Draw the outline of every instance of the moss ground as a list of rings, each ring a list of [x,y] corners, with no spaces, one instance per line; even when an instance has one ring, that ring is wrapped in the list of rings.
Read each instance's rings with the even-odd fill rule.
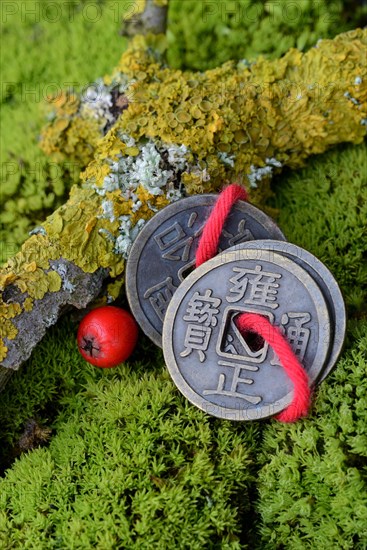
[[[2,4],[1,37],[1,101],[0,154],[2,166],[0,177],[1,200],[0,223],[0,261],[5,261],[27,237],[29,231],[57,207],[65,202],[71,184],[79,179],[80,167],[74,163],[66,162],[60,166],[46,158],[38,146],[38,139],[47,114],[47,98],[53,96],[58,97],[63,89],[73,87],[80,90],[108,71],[120,55],[126,43],[118,34],[119,22],[118,15],[123,16],[123,2],[110,3],[85,1],[71,2],[40,0],[28,0],[24,2],[16,0]]]
[[[143,337],[129,363],[107,372],[84,363],[75,346],[77,323],[71,315],[62,319],[49,332],[20,373],[14,375],[0,398],[0,547],[6,549],[163,548],[218,548],[361,549],[367,548],[367,408],[366,385],[367,338],[367,220],[366,144],[354,147],[340,147],[312,161],[299,173],[286,172],[274,182],[275,197],[272,204],[280,210],[278,222],[288,239],[317,255],[334,272],[345,297],[349,318],[346,345],[338,365],[317,391],[310,417],[292,426],[269,421],[241,425],[208,417],[189,404],[174,387],[165,368],[161,352]],[[4,193],[15,219],[3,219],[3,256],[10,254],[10,248],[43,213],[63,199],[69,182],[59,179],[58,194],[52,187],[52,180],[26,168],[39,160],[50,171],[50,163],[38,151],[36,140],[42,121],[42,104],[30,96],[21,98],[20,91],[38,82],[45,88],[50,81],[63,85],[73,79],[81,86],[109,70],[119,57],[123,44],[117,33],[119,25],[108,3],[98,2],[103,14],[98,22],[89,21],[94,11],[85,11],[90,2],[80,2],[73,23],[66,14],[52,25],[44,19],[35,23],[15,13],[4,27],[9,47],[2,48],[3,82],[16,82],[13,92],[3,86],[1,131],[3,163],[20,163],[20,167]],[[205,3],[219,10],[206,18],[209,31],[225,38],[216,45],[210,40],[200,49],[194,48],[205,32],[201,17],[193,17],[193,6],[187,1],[173,4],[171,15],[171,64],[204,68],[231,57],[281,53],[280,48],[299,43],[305,26],[290,29],[288,17],[271,22],[260,17],[255,28],[247,28],[246,49],[238,50],[242,21],[223,15],[220,1]],[[326,12],[333,24],[319,30],[316,18],[310,19],[309,36],[328,34],[356,25],[343,3],[334,3],[338,10]],[[21,453],[25,445],[32,446],[32,437],[24,438],[30,418],[52,432],[43,446]],[[17,201],[39,196],[41,202],[22,211]],[[276,36],[285,35],[285,26],[293,42],[281,46]],[[273,29],[274,48],[260,39]],[[307,16],[314,3],[303,1],[302,8]]]

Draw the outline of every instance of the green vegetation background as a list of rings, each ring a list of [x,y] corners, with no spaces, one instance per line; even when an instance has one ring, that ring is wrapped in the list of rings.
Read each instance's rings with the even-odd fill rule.
[[[280,211],[278,222],[288,239],[317,255],[334,273],[345,296],[349,317],[346,347],[334,371],[316,392],[310,417],[293,425],[282,425],[273,420],[242,425],[208,417],[187,402],[175,388],[165,368],[161,352],[143,337],[129,363],[107,372],[84,363],[75,346],[77,322],[71,315],[62,319],[47,335],[22,370],[14,376],[0,397],[0,547],[5,549],[166,548],[194,549],[213,548],[365,549],[367,545],[367,315],[367,220],[366,143],[359,146],[343,146],[309,162],[306,168],[296,173],[286,172],[274,182],[274,204]],[[73,83],[79,89],[113,68],[126,44],[118,34],[125,7],[131,8],[131,1],[77,1],[73,3],[54,1],[2,2],[1,55],[2,78],[1,95],[1,259],[14,252],[32,227],[66,198],[68,189],[78,176],[78,166],[56,166],[42,155],[36,141],[45,118],[45,96]],[[359,1],[282,1],[265,3],[247,0],[238,2],[174,0],[169,12],[170,65],[203,70],[229,59],[252,59],[261,54],[277,57],[293,45],[306,50],[319,39],[365,24],[366,10]],[[44,446],[21,454],[19,441],[30,418],[53,431]]]

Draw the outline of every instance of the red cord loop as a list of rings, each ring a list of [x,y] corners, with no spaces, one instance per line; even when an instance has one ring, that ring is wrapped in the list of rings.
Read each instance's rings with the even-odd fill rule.
[[[215,256],[217,253],[219,241],[224,225],[233,205],[239,200],[248,200],[248,194],[244,188],[237,184],[232,184],[223,190],[219,196],[211,214],[206,223],[201,237],[196,255],[196,267],[199,267],[203,263]]]
[[[308,376],[292,349],[290,345],[279,329],[271,324],[268,319],[259,314],[249,313],[242,313],[236,318],[235,322],[241,333],[248,331],[258,334],[271,346],[277,355],[281,364],[294,385],[294,392],[292,402],[289,406],[274,417],[281,422],[294,422],[298,419],[307,415],[310,403],[310,398],[311,394],[308,381]]]
[[[237,317],[235,322],[241,332],[250,331],[258,334],[273,348],[286,372],[294,386],[292,403],[274,418],[282,422],[293,422],[307,415],[310,404],[311,392],[309,386],[308,376],[283,334],[264,317],[260,314],[248,313],[241,313]],[[237,184],[232,184],[221,192],[203,230],[196,255],[196,267],[215,256],[218,250],[219,240],[226,220],[233,206],[237,200],[248,200],[248,195],[245,189]]]

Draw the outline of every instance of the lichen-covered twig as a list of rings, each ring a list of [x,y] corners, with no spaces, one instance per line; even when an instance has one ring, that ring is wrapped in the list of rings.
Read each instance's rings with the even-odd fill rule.
[[[101,291],[103,281],[109,273],[107,269],[99,268],[93,273],[85,273],[73,263],[60,257],[59,259],[49,261],[50,268],[41,273],[45,275],[43,283],[47,280],[48,285],[47,290],[40,287],[33,292],[30,286],[25,294],[19,286],[11,285],[7,286],[1,297],[11,310],[13,305],[13,312],[18,310],[17,304],[24,308],[22,314],[14,317],[12,321],[14,328],[17,332],[16,345],[11,346],[2,363],[2,367],[16,368],[30,356],[29,352],[43,337],[48,327],[53,325],[61,314],[75,307],[79,309],[87,307],[88,303]],[[32,261],[28,266],[28,273],[32,273],[33,266],[37,270]],[[38,297],[29,298],[34,293]]]
[[[284,166],[297,167],[302,165],[307,157],[340,142],[360,142],[366,134],[367,114],[367,68],[365,62],[367,47],[367,30],[356,30],[319,43],[305,55],[294,49],[279,60],[269,61],[261,58],[254,64],[228,62],[221,67],[200,74],[167,69],[160,57],[161,40],[157,37],[135,37],[112,76],[102,85],[117,87],[128,102],[114,124],[95,146],[94,159],[82,174],[84,184],[72,188],[69,200],[37,228],[18,254],[7,262],[0,272],[0,354],[3,367],[18,368],[49,325],[55,321],[64,303],[84,304],[98,294],[102,279],[109,274],[117,282],[108,289],[111,299],[115,297],[123,280],[124,263],[133,240],[143,224],[154,212],[186,193],[211,192],[234,180],[249,186],[252,199],[266,195],[271,174]],[[52,262],[78,269],[78,286]],[[23,324],[31,311],[34,337],[31,341],[23,336],[29,325]],[[93,284],[88,295],[82,302],[78,301],[79,289]],[[59,138],[48,141],[51,149],[59,145]],[[95,115],[93,105],[89,105],[91,116]],[[52,123],[46,131],[52,134]]]

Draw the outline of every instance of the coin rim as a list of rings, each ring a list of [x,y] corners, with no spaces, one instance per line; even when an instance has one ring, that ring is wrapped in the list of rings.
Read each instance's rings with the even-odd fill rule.
[[[292,402],[293,390],[276,402],[277,406],[273,403],[265,406],[273,410],[265,415],[259,415],[259,411],[262,411],[262,407],[254,407],[242,410],[223,407],[209,401],[195,391],[186,381],[179,369],[174,354],[171,335],[173,331],[178,309],[183,299],[195,283],[213,268],[235,261],[246,260],[257,260],[262,261],[258,254],[250,259],[247,253],[244,258],[238,257],[238,252],[227,250],[198,267],[184,280],[174,294],[167,309],[163,327],[163,353],[167,369],[180,392],[193,404],[205,412],[219,418],[225,419],[237,412],[242,413],[242,417],[231,418],[239,421],[248,420],[263,419],[278,413],[283,410]],[[318,374],[321,370],[330,348],[330,331],[324,327],[330,327],[330,318],[324,296],[317,284],[307,271],[292,260],[274,252],[276,263],[269,260],[263,260],[275,265],[279,265],[296,276],[305,285],[316,305],[313,295],[310,291],[310,286],[313,292],[321,298],[320,303],[325,305],[321,312],[322,317],[319,316],[319,326],[325,334],[321,333],[313,364],[308,372],[311,384],[317,379]],[[210,413],[205,409],[204,402],[216,408],[221,414]],[[325,346],[324,357],[320,363],[319,354],[321,340]],[[322,366],[316,369],[315,360]],[[223,256],[226,256],[227,262],[223,262]],[[263,249],[250,249],[259,252]],[[248,252],[248,250],[240,250],[239,252]],[[315,375],[310,376],[315,371],[317,371]]]
[[[126,264],[125,290],[131,311],[143,331],[157,346],[162,348],[162,335],[154,327],[145,313],[141,305],[137,285],[137,273],[141,255],[144,247],[148,239],[155,230],[164,222],[188,208],[195,206],[214,206],[219,195],[212,193],[210,194],[193,195],[181,199],[167,206],[159,211],[147,222],[139,233],[132,245]],[[279,236],[279,241],[286,241],[285,236],[272,218],[256,207],[245,201],[239,200],[233,205],[243,211],[245,210],[268,231],[278,232]]]
[[[283,242],[271,239],[263,239],[239,244],[225,250],[226,253],[232,251],[243,249],[254,249],[256,243],[261,249],[273,251],[275,247],[277,252],[298,263],[292,258],[295,257],[309,274],[313,278],[323,294],[329,309],[331,320],[334,324],[334,331],[328,359],[326,365],[320,374],[317,383],[321,383],[330,373],[335,366],[344,346],[347,320],[345,302],[340,288],[335,278],[328,268],[315,256],[307,250],[299,246],[289,242]],[[328,278],[328,284],[325,283],[325,288],[314,279],[313,272],[317,272],[322,280]],[[287,250],[278,250],[283,244]],[[294,250],[294,254],[289,251],[290,248]],[[317,265],[317,270],[313,265]],[[338,307],[338,315],[337,310],[336,303]],[[299,257],[296,252],[300,253]]]

